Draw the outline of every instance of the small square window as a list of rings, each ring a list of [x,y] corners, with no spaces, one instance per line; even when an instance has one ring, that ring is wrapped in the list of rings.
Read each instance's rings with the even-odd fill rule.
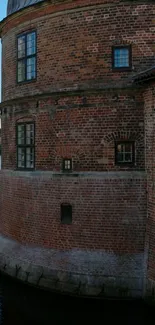
[[[123,165],[121,164],[127,165],[134,164],[134,159],[135,155],[134,150],[134,142],[117,142],[115,145],[115,161],[117,165]]]
[[[61,205],[61,223],[66,224],[71,224],[72,222],[72,207],[71,205],[66,203],[66,204],[64,203],[62,204]]]
[[[63,158],[63,171],[72,171],[72,159],[65,158],[64,160]]]
[[[114,46],[112,50],[112,63],[113,69],[120,70],[130,70],[132,66],[132,55],[131,46]]]

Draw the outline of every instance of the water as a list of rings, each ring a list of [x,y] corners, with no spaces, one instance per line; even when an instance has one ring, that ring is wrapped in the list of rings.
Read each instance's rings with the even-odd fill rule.
[[[0,317],[1,315],[0,325],[44,325],[48,324],[57,325],[63,324],[70,325],[93,324],[97,325],[100,324],[110,325],[108,324],[131,325],[150,325],[155,324],[155,308],[150,307],[141,301],[110,301],[90,299],[85,299],[75,298],[67,296],[55,294],[48,292],[41,291],[32,287],[26,286],[11,279],[2,277],[2,293],[0,301],[1,310]]]

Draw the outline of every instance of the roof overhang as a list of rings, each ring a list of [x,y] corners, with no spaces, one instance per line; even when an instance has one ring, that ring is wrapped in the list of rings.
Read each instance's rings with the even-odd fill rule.
[[[8,23],[12,22],[14,19],[18,19],[18,17],[20,17],[25,14],[31,13],[31,12],[39,9],[41,5],[42,6],[47,6],[50,1],[51,0],[39,0],[33,3],[29,3],[29,5],[18,9],[17,11],[13,12],[5,17],[4,19],[0,21],[0,38],[2,38],[2,34],[3,30],[7,24]]]
[[[17,0],[16,1],[12,0],[8,0],[7,11],[7,16],[8,16],[20,10],[40,2],[43,2],[44,0]]]

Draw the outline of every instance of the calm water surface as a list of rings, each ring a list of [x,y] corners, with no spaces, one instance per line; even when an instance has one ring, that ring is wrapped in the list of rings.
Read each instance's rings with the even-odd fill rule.
[[[3,321],[1,317],[0,325],[35,325],[40,324],[44,325],[48,324],[57,325],[69,325],[92,324],[98,325],[101,324],[109,325],[109,324],[130,325],[155,325],[155,309],[146,305],[140,301],[126,302],[110,301],[90,299],[82,299],[53,294],[35,289],[31,287],[28,287],[9,278],[2,278],[2,296],[1,301],[2,307]]]

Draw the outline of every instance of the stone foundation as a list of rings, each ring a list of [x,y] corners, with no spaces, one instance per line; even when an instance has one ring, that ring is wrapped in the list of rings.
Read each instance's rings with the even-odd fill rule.
[[[0,236],[0,270],[13,277],[42,288],[53,290],[58,292],[62,292],[77,295],[83,295],[103,297],[118,297],[137,298],[142,297],[143,284],[144,262],[143,253],[135,254],[115,254],[111,252],[102,251],[80,250],[74,249],[66,251],[51,249],[47,249],[31,246],[24,246],[10,239]]]

